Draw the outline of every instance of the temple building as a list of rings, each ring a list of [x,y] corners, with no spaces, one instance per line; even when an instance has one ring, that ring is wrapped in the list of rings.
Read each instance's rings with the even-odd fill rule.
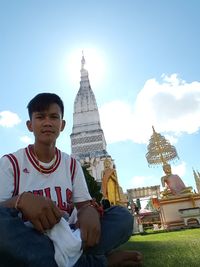
[[[71,140],[71,148],[72,154],[76,159],[80,161],[81,165],[86,167],[90,174],[94,177],[97,182],[101,184],[102,188],[103,197],[109,200],[112,204],[119,204],[124,202],[124,196],[122,190],[119,185],[116,171],[114,161],[108,153],[106,149],[106,142],[103,130],[102,130],[101,126],[99,113],[95,96],[91,88],[89,78],[88,72],[85,68],[85,59],[82,55],[81,66],[81,74],[80,87],[75,99],[74,104],[73,121],[73,125],[72,132],[70,136]]]

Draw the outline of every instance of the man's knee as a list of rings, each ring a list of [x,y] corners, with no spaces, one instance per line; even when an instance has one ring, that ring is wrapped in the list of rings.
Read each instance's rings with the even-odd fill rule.
[[[6,218],[11,217],[9,218],[14,217],[16,217],[18,215],[18,211],[16,209],[12,208],[8,208],[0,205],[0,219]]]
[[[15,209],[8,208],[0,206],[0,233],[1,231],[0,238],[1,238],[3,232],[5,234],[10,232],[11,229],[15,226],[13,222],[20,221],[22,220],[18,217],[18,211]]]
[[[122,228],[121,229],[130,234],[132,233],[133,225],[133,217],[132,215],[127,208],[120,206],[113,206],[107,211],[109,212],[112,219],[114,221],[119,225],[117,226]]]
[[[128,229],[132,229],[133,225],[133,217],[132,215],[127,208],[119,206],[117,206],[119,214],[120,219],[121,217],[120,223],[122,223],[123,227],[127,228]]]

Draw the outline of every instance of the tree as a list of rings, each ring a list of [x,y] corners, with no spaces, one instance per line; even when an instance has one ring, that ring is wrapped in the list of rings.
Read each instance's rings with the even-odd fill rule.
[[[100,204],[100,202],[102,198],[103,195],[102,194],[100,191],[101,191],[101,187],[96,181],[94,178],[94,177],[91,176],[86,168],[86,167],[83,166],[82,168],[86,179],[86,181],[91,197],[96,199],[96,202]]]

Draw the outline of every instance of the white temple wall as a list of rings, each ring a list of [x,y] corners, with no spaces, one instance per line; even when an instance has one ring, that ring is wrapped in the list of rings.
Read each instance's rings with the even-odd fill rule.
[[[84,121],[84,124],[95,124],[100,122],[99,117],[99,116],[96,110],[95,111],[93,110],[94,111],[89,111],[85,112],[75,113],[74,116],[73,124],[74,126],[82,124]]]

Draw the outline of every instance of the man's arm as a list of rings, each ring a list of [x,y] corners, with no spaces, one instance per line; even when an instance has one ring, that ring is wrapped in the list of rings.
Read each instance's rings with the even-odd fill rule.
[[[97,244],[98,244],[100,238],[101,232],[100,216],[97,210],[91,203],[91,201],[83,201],[85,202],[80,202],[75,204],[77,208],[78,212],[78,227],[80,228],[81,234],[81,238],[83,242],[83,248],[91,247]]]
[[[3,206],[9,208],[15,208],[15,204],[18,197],[19,196],[15,196],[5,201],[0,202],[0,206]]]
[[[92,199],[89,193],[87,185],[81,166],[79,162],[78,163],[77,161],[75,174],[73,184],[73,197],[74,203],[78,211],[77,215],[78,219],[77,223],[79,228],[80,228],[82,241],[83,241],[83,246],[84,248],[91,247],[95,245],[99,242],[101,231],[100,216],[97,210],[92,203]]]
[[[60,210],[51,199],[42,196],[36,195],[36,196],[30,192],[25,192],[20,195],[16,196],[15,196],[7,200],[0,203],[1,206],[4,206],[8,208],[15,208],[21,212],[23,216],[23,218],[31,222],[37,230],[43,233],[45,230],[50,229],[57,223],[61,220],[62,213]],[[16,205],[17,202],[17,207]]]

